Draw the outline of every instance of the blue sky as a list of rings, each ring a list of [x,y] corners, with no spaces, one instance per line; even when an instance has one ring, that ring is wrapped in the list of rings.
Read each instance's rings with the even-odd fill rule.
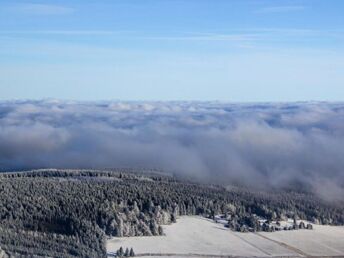
[[[49,98],[87,100],[217,100],[241,102],[250,101],[344,100],[344,0],[280,0],[155,0],[128,0],[88,1],[84,0],[28,1],[0,0],[0,99],[34,99]]]

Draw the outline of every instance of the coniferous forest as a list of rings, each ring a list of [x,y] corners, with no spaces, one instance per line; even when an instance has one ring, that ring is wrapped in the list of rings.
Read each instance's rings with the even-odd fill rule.
[[[214,185],[197,184],[153,171],[145,171],[124,169],[99,171],[95,170],[49,170],[4,173],[0,174],[0,242],[2,256],[27,257],[47,256],[54,257],[106,257],[105,240],[111,236],[147,236],[164,234],[161,225],[175,222],[179,215],[199,215],[212,218],[218,214],[225,214],[229,218],[228,225],[232,230],[242,231],[245,227],[255,231],[267,230],[258,223],[259,218],[274,220],[289,218],[303,219],[321,224],[344,225],[344,203],[331,203],[323,201],[313,194],[290,190],[274,192],[252,191],[246,188],[234,187],[230,188]]]

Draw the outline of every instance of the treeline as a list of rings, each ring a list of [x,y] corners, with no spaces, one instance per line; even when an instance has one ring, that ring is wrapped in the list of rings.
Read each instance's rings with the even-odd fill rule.
[[[256,225],[258,216],[268,219],[291,217],[308,220],[323,224],[344,225],[344,206],[325,203],[312,195],[292,192],[276,193],[266,193],[252,192],[237,188],[229,190],[219,186],[196,184],[178,180],[170,176],[165,176],[160,173],[121,170],[111,171],[77,170],[40,170],[38,171],[0,174],[0,246],[8,254],[26,257],[35,255],[57,257],[106,257],[105,241],[107,236],[147,236],[164,234],[161,225],[175,222],[177,217],[181,215],[200,215],[212,218],[217,214],[227,214],[231,219],[231,227],[235,230],[239,230],[244,225],[251,226],[258,230],[263,230]]]

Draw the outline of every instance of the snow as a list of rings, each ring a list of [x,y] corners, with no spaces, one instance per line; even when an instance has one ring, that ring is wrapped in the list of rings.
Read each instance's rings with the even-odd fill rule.
[[[298,249],[304,253],[315,256],[321,256],[319,255],[328,256],[344,256],[344,227],[334,226],[313,225],[313,230],[303,230],[281,231],[270,233],[264,232],[258,233],[272,240],[276,241],[281,242],[288,245]]]
[[[234,232],[224,227],[223,225],[201,217],[193,216],[182,216],[175,224],[163,226],[165,234],[165,236],[112,238],[107,241],[107,249],[109,256],[122,246],[124,249],[132,247],[136,254],[156,254],[169,256],[173,254],[178,257],[194,255],[192,256],[203,255],[209,256],[214,255],[224,255],[266,257],[282,256],[297,257],[308,255],[340,255],[344,256],[344,227],[325,226],[313,225],[314,230],[304,230],[282,231],[270,233],[265,232],[255,233],[244,233]]]

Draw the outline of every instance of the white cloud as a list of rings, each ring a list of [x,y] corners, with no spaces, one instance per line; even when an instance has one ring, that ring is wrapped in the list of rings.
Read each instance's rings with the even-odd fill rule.
[[[186,176],[224,184],[238,182],[258,187],[271,186],[284,187],[296,181],[311,187],[320,196],[331,199],[341,198],[344,190],[343,156],[344,136],[342,124],[344,119],[344,103],[286,103],[234,104],[214,102],[68,102],[56,101],[45,101],[0,102],[0,169],[42,167],[142,167],[161,168]],[[326,187],[331,186],[336,190],[330,195],[325,194],[329,191],[318,184],[323,181],[327,182]]]

